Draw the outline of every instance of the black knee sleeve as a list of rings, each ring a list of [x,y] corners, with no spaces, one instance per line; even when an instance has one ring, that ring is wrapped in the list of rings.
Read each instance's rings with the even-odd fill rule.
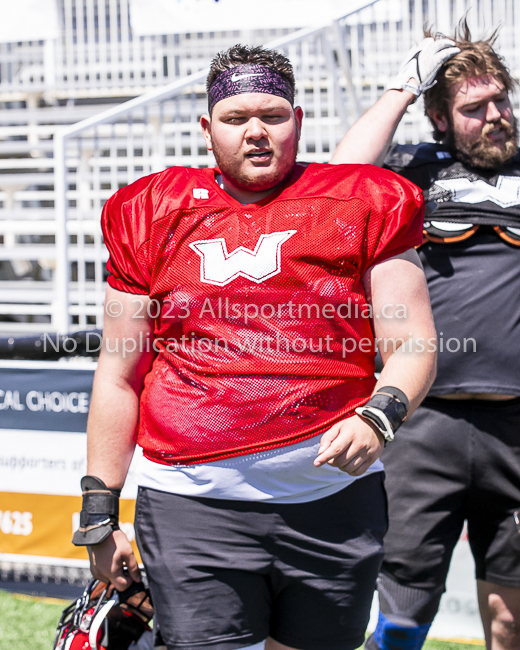
[[[377,583],[380,610],[377,626],[374,634],[370,636],[365,645],[365,650],[402,650],[403,646],[410,650],[420,650],[423,644],[431,624],[438,610],[440,599],[444,590],[444,585],[431,589],[420,589],[401,585],[384,574],[380,574]]]
[[[400,584],[384,574],[380,574],[377,581],[377,588],[379,596],[379,606],[382,613],[396,623],[403,625],[423,625],[432,622],[438,610],[441,597],[444,591],[444,585],[437,586],[433,589],[421,589],[410,587]]]

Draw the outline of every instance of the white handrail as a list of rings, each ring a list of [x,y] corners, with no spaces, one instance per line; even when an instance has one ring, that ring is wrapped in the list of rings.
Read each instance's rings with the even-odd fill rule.
[[[67,188],[66,175],[67,171],[65,149],[66,144],[63,135],[59,132],[55,134],[54,147],[54,156],[55,160],[54,175],[54,182],[55,196],[54,200],[56,228],[55,238],[56,244],[55,289],[55,296],[56,306],[54,312],[56,316],[56,328],[59,334],[69,334],[69,276],[67,229],[67,199],[66,192]]]

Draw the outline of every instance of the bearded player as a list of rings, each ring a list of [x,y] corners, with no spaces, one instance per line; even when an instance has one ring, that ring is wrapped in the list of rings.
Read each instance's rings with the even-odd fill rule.
[[[335,162],[374,162],[382,157],[391,136],[408,105],[424,90],[425,105],[437,144],[393,147],[384,164],[423,188],[428,207],[420,256],[425,269],[439,341],[439,367],[436,381],[412,420],[402,428],[396,444],[388,447],[383,454],[389,498],[390,527],[385,542],[385,557],[378,582],[380,614],[376,631],[367,643],[367,648],[421,648],[439,606],[452,553],[466,518],[470,545],[475,560],[479,605],[488,649],[520,649],[520,530],[517,510],[520,506],[520,368],[517,352],[520,348],[520,247],[520,161],[515,120],[509,95],[514,83],[503,61],[493,49],[494,38],[473,42],[467,24],[462,21],[453,41],[428,37],[405,62],[394,85],[350,131],[335,154]],[[354,153],[361,140],[365,145],[361,158]]]
[[[216,169],[173,168],[140,180],[116,193],[103,208],[103,228],[110,255],[103,349],[96,374],[88,430],[88,476],[83,478],[84,504],[75,542],[89,547],[93,575],[123,588],[140,574],[127,539],[117,525],[117,501],[137,442],[143,449],[135,524],[163,641],[168,649],[209,648],[228,650],[266,643],[267,650],[347,650],[363,643],[386,525],[386,509],[379,458],[382,448],[425,395],[434,377],[435,336],[424,276],[413,249],[422,239],[422,199],[419,189],[392,173],[373,167],[295,163],[303,111],[294,105],[294,76],[288,59],[274,51],[236,46],[214,59],[207,82],[209,111],[200,120],[208,148],[216,154]],[[374,375],[374,336],[379,338],[386,364],[377,384]]]

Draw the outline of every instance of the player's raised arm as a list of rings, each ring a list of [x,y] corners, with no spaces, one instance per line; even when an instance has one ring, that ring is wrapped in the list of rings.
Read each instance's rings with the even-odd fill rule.
[[[442,64],[461,51],[448,39],[435,39],[428,37],[408,53],[402,64],[398,74],[384,94],[347,132],[338,146],[331,159],[332,164],[352,163],[381,165],[397,127],[408,107],[425,90],[435,84],[435,77]]]
[[[343,137],[330,160],[330,164],[374,164],[381,165],[397,128],[408,107],[417,97],[407,90],[399,91],[392,89],[385,92],[381,98],[360,118],[352,126]]]
[[[98,493],[99,502],[92,501],[92,507],[96,512],[89,515],[82,513],[81,535],[76,534],[73,542],[88,545],[92,574],[98,579],[111,582],[120,590],[126,588],[132,579],[138,581],[140,577],[138,566],[131,547],[125,535],[117,526],[117,500],[127,474],[135,449],[140,396],[146,375],[150,369],[154,356],[153,348],[151,344],[152,322],[148,315],[148,296],[127,293],[108,287],[106,295],[103,344],[94,381],[87,431],[88,456],[87,475],[82,482],[83,492]],[[124,577],[123,566],[128,569],[130,577]],[[111,523],[102,523],[109,518]]]

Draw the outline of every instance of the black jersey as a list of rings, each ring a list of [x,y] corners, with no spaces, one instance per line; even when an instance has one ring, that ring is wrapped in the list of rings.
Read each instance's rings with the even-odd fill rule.
[[[425,269],[439,342],[438,375],[430,391],[431,395],[471,392],[488,392],[520,395],[520,299],[520,154],[499,170],[488,171],[471,168],[454,159],[446,147],[436,144],[422,144],[417,146],[397,145],[392,148],[385,161],[385,166],[409,179],[424,191],[427,208],[424,227],[425,241],[418,251]]]

